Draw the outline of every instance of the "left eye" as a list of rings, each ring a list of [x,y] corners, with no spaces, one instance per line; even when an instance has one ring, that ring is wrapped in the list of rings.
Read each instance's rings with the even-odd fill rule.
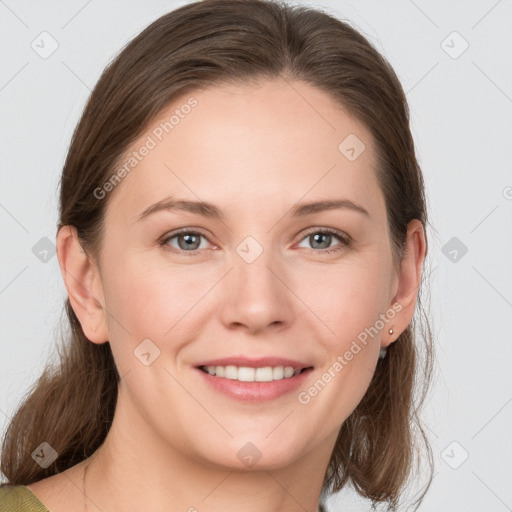
[[[343,247],[340,247],[348,244],[347,240],[340,234],[334,232],[328,231],[316,231],[308,233],[303,240],[307,240],[312,245],[313,249],[317,249],[324,250],[329,249],[333,246],[330,245],[333,239],[338,239],[341,243],[335,246],[335,251]],[[330,250],[325,252],[331,252]]]

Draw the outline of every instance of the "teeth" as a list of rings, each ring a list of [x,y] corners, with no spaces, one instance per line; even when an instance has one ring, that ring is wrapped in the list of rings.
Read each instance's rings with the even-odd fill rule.
[[[267,382],[273,380],[274,380],[274,376],[272,367],[263,367],[261,368],[256,368],[254,373],[255,375],[254,380],[260,382]]]
[[[268,382],[285,378],[289,378],[300,373],[302,369],[295,369],[289,366],[263,367],[258,368],[246,367],[239,367],[232,365],[226,366],[205,366],[201,368],[209,374],[216,376],[244,382]]]
[[[293,376],[294,373],[294,369],[291,367],[285,367],[284,370],[284,378],[288,378]]]
[[[279,380],[283,378],[284,378],[284,367],[282,366],[277,367],[273,368],[273,379],[275,380]]]

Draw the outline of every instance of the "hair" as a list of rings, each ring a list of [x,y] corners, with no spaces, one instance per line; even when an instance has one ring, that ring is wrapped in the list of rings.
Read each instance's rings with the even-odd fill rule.
[[[390,239],[397,262],[403,255],[409,221],[418,218],[426,229],[427,212],[423,178],[416,156],[409,124],[409,111],[405,93],[390,64],[363,35],[342,20],[316,9],[267,0],[206,0],[188,4],[158,18],[127,44],[103,72],[89,98],[71,140],[60,183],[60,216],[58,226],[74,225],[84,250],[92,257],[98,256],[103,234],[106,199],[99,199],[94,191],[110,179],[126,150],[176,97],[223,82],[241,86],[281,77],[306,82],[326,93],[370,130],[375,143],[377,178],[385,199]],[[428,319],[419,294],[414,320],[388,348],[387,356],[378,363],[367,392],[340,429],[324,478],[322,496],[340,491],[349,482],[364,499],[396,509],[411,475],[419,439],[425,445],[431,471],[427,487],[416,502],[418,507],[432,482],[433,464],[432,451],[418,416],[431,382],[433,363],[433,343]],[[71,326],[57,365],[47,365],[38,380],[29,389],[7,427],[2,446],[1,469],[11,485],[26,485],[63,471],[91,456],[103,442],[113,421],[120,378],[108,343],[96,344],[87,340],[67,297],[64,305]],[[43,469],[30,455],[45,440],[59,454],[55,461]],[[422,434],[415,438],[414,426]]]

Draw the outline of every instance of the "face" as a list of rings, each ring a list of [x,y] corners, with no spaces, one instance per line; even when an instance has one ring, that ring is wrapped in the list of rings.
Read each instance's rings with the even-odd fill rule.
[[[122,379],[119,405],[126,415],[166,446],[210,465],[241,467],[247,454],[260,458],[258,468],[270,468],[290,464],[326,440],[333,441],[340,427],[364,396],[375,370],[382,336],[382,317],[390,310],[397,289],[383,195],[376,179],[374,145],[369,131],[324,93],[307,84],[277,80],[244,87],[216,85],[181,97],[156,118],[146,132],[130,148],[123,163],[134,157],[138,161],[104,201],[108,200],[104,236],[98,262],[110,344]],[[303,206],[326,201],[339,202],[335,208]],[[209,207],[180,203],[171,207],[171,202],[209,202]],[[302,373],[287,378],[286,365]],[[163,124],[173,116],[172,129]],[[198,367],[208,365],[211,375]]]

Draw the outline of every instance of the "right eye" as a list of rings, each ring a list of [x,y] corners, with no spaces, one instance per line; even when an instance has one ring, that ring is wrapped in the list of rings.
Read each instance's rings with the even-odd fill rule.
[[[198,251],[207,247],[208,243],[201,245],[201,238],[208,240],[205,235],[196,231],[184,229],[172,233],[160,242],[162,246],[170,246],[178,252],[181,253],[186,253],[190,255],[198,254]],[[176,242],[177,246],[172,244],[171,242]]]

